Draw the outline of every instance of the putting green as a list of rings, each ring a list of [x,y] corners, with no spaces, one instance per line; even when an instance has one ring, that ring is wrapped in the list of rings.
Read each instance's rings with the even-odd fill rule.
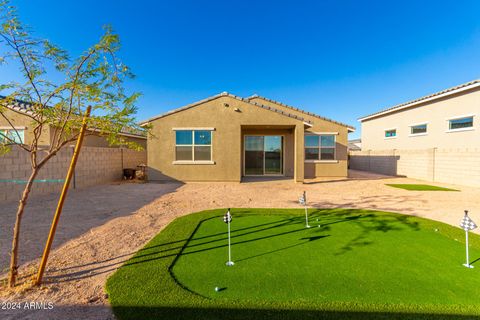
[[[232,226],[232,250],[235,266],[226,267],[227,251],[226,225],[218,216],[202,222],[172,268],[173,275],[184,287],[205,297],[214,298],[273,300],[278,301],[305,300],[318,302],[329,301],[340,301],[378,303],[435,304],[468,304],[477,303],[480,292],[480,273],[461,266],[464,259],[464,246],[432,229],[423,229],[416,222],[394,214],[356,213],[341,214],[313,213],[310,217],[310,229],[305,228],[304,216],[282,214],[282,209],[275,215],[251,215],[246,211],[238,210],[232,212],[234,219]],[[470,256],[480,258],[480,251],[473,249]],[[214,291],[215,286],[221,288],[220,292]]]
[[[464,231],[445,224],[416,217],[376,211],[336,209],[310,211],[310,228],[305,228],[303,210],[289,209],[232,209],[232,256],[235,266],[225,266],[228,256],[226,225],[222,220],[223,210],[213,210],[178,218],[107,280],[107,290],[116,316],[121,319],[166,317],[170,319],[241,319],[245,318],[266,319],[290,319],[319,318],[318,310],[327,319],[369,319],[373,318],[398,319],[428,319],[452,319],[480,313],[480,264],[474,269],[464,268]],[[471,234],[471,261],[480,258],[479,236]],[[289,314],[284,310],[297,310]]]

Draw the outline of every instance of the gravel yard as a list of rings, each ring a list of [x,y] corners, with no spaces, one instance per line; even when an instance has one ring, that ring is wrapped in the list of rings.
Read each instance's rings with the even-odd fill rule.
[[[269,181],[253,180],[242,183],[152,183],[144,184],[124,183],[101,186],[70,192],[57,232],[45,279],[47,283],[40,289],[22,291],[12,294],[3,293],[2,301],[19,302],[53,302],[53,310],[37,310],[25,309],[23,303],[20,310],[0,310],[1,319],[109,319],[113,318],[103,289],[106,279],[127,259],[176,217],[206,209],[230,207],[266,208],[285,207],[299,207],[297,201],[302,191],[306,190],[310,207],[330,208],[335,207],[376,209],[420,216],[456,225],[460,222],[464,209],[470,209],[472,220],[480,222],[480,188],[475,188],[429,183],[435,185],[457,189],[462,192],[424,191],[410,191],[386,186],[385,183],[425,183],[413,179],[389,177],[350,170],[349,179],[318,179],[297,185],[291,180],[277,180]],[[58,195],[50,195],[32,198],[25,213],[22,227],[20,255],[22,264],[21,275],[32,274],[43,249]],[[1,221],[0,226],[0,270],[7,270],[16,203],[0,204]]]

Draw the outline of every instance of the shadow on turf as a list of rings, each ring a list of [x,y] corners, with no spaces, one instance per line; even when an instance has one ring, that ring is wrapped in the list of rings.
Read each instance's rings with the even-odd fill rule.
[[[360,227],[360,233],[351,240],[346,243],[337,254],[343,254],[354,249],[356,247],[361,247],[373,244],[373,241],[367,239],[372,232],[386,232],[400,230],[404,227],[411,228],[415,230],[419,230],[418,223],[408,221],[409,216],[393,215],[379,215],[366,211],[352,216],[352,210],[340,210],[336,209],[332,210],[327,209],[325,210],[315,210],[310,215],[311,221],[318,220],[322,228],[316,228],[308,229],[301,227],[295,230],[280,232],[276,234],[265,236],[259,236],[255,238],[241,241],[235,241],[235,238],[257,233],[264,231],[294,224],[303,225],[305,221],[303,216],[294,217],[290,217],[286,219],[239,229],[238,230],[232,229],[232,246],[286,235],[288,234],[304,232],[312,229],[316,232],[324,232],[329,231],[334,224],[350,222],[354,223]],[[196,231],[203,221],[199,223],[189,239],[182,240],[184,245],[162,250],[154,250],[155,246],[142,249],[143,252],[150,251],[150,252],[135,256],[124,265],[129,266],[153,261],[174,256],[178,257],[216,249],[228,246],[226,232],[195,238]],[[223,237],[199,243],[191,243],[194,241],[223,235]],[[204,246],[213,243],[219,243],[217,245],[197,250],[186,250],[200,246]],[[247,232],[237,233],[249,229],[254,229],[259,227],[263,227],[256,230],[251,230]],[[220,219],[221,216],[206,219],[205,221],[212,219]],[[181,252],[174,252],[179,249]]]
[[[418,230],[418,223],[408,221],[409,217],[400,215],[378,215],[369,211],[342,209],[315,209],[309,213],[311,224],[320,224],[321,228],[316,228],[307,229],[303,227],[305,220],[303,215],[295,216],[280,220],[232,230],[232,246],[282,236],[293,233],[307,232],[311,229],[315,232],[328,232],[337,223],[355,223],[361,230],[358,235],[346,243],[337,254],[344,254],[356,248],[373,244],[372,240],[368,240],[372,232],[386,232],[400,230],[405,227]],[[49,276],[47,281],[54,281],[59,282],[77,280],[112,271],[125,262],[125,267],[149,262],[174,256],[179,257],[183,255],[192,254],[224,247],[227,247],[227,233],[223,232],[195,238],[195,230],[189,238],[185,238],[140,249],[139,254],[127,261],[123,260],[116,261],[120,256],[102,261],[107,262],[112,261],[112,263],[99,266],[99,262],[92,263],[92,266],[76,271]],[[259,235],[255,238],[242,241],[235,241],[236,238],[286,226],[298,223],[299,229],[263,236]],[[249,210],[233,209],[233,213],[237,218],[248,214]],[[211,247],[194,250],[189,249],[213,243]],[[216,216],[208,219],[221,219],[221,216]],[[200,243],[191,243],[199,240],[207,240]],[[276,252],[290,248],[286,247],[276,250]],[[310,241],[305,241],[297,245],[302,245]],[[255,256],[242,259],[244,260],[251,259]],[[270,254],[270,251],[259,255]],[[131,254],[124,254],[125,258]],[[319,235],[320,238],[327,235]],[[202,222],[197,225],[198,229]]]
[[[408,320],[449,320],[458,319],[463,320],[472,319],[479,319],[479,316],[471,316],[451,314],[404,313],[398,312],[366,312],[344,311],[327,311],[305,310],[254,309],[232,309],[210,308],[191,308],[169,307],[143,307],[117,306],[113,308],[115,314],[120,320],[139,319],[145,320],[154,319],[165,319],[174,320],[178,319],[215,320],[222,320],[226,319],[233,320],[247,319],[262,320],[296,320],[315,319],[336,320],[341,319],[364,320],[369,319]]]

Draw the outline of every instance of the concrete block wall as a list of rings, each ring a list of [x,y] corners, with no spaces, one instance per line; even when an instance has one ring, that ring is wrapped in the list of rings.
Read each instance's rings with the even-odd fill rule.
[[[480,187],[480,149],[470,149],[466,148],[452,149],[445,149],[430,148],[426,149],[391,150],[359,151],[350,151],[350,168],[352,169],[372,172],[389,175],[399,175],[429,181],[448,183],[469,186]]]
[[[480,187],[480,149],[437,149],[435,153],[435,180],[448,183]]]
[[[71,188],[80,188],[112,182],[121,180],[123,175],[122,169],[128,167],[135,167],[140,164],[146,163],[146,151],[136,151],[119,148],[83,147],[80,154],[73,179],[71,184]],[[11,152],[0,157],[0,202],[19,200],[25,186],[24,181],[28,180],[31,171],[30,154],[19,148],[13,148]],[[60,192],[73,154],[73,147],[65,147],[41,169],[36,179],[41,181],[34,183],[31,194],[36,195]],[[124,154],[128,155],[128,166],[124,165],[122,159]],[[44,153],[40,152],[38,157],[43,157]],[[49,180],[45,183],[40,180]],[[61,180],[61,182],[53,181],[52,180]]]

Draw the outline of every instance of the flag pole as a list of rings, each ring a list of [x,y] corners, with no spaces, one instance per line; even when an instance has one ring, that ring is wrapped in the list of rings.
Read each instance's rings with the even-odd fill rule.
[[[304,206],[305,210],[306,224],[306,228],[310,228],[310,227],[308,219],[308,211],[307,206],[306,191],[303,192]]]
[[[231,245],[230,228],[230,223],[228,223],[228,252],[229,258],[227,264],[228,266],[233,265],[233,263],[231,257]]]
[[[231,258],[231,235],[230,237],[231,230],[230,225],[232,220],[230,212],[230,208],[229,208],[226,215],[225,214],[224,220],[227,224],[228,230],[228,260],[226,264],[228,266],[233,266],[234,264],[234,263]]]
[[[465,231],[466,239],[466,264],[463,265],[468,268],[473,268],[473,265],[470,265],[469,262],[469,243],[468,230]]]

